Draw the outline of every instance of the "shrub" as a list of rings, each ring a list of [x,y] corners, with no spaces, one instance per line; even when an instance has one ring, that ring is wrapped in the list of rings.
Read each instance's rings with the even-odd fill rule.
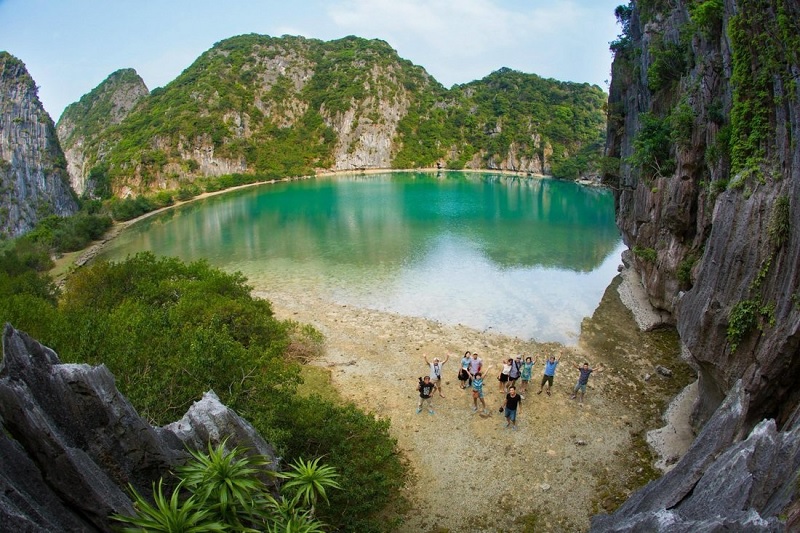
[[[638,257],[648,262],[655,263],[657,259],[657,253],[655,249],[651,248],[647,248],[638,246],[634,246],[633,253]]]
[[[225,531],[294,531],[310,533],[323,531],[323,524],[314,518],[314,506],[320,497],[327,501],[326,490],[338,488],[336,471],[328,466],[319,464],[318,459],[310,462],[298,461],[286,473],[268,472],[264,467],[269,461],[261,456],[246,456],[237,448],[227,452],[224,441],[216,447],[208,446],[208,453],[191,451],[192,459],[177,471],[180,481],[168,499],[163,493],[163,478],[153,490],[154,507],[132,487],[137,514],[133,516],[114,515],[115,520],[136,526],[122,529],[126,532],[153,531],[178,532]],[[264,475],[278,476],[288,480],[281,488],[281,499],[275,499],[262,479]],[[185,490],[190,495],[181,501],[181,494]]]

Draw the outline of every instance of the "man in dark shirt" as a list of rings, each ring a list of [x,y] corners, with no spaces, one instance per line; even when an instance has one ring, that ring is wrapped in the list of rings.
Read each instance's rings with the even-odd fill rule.
[[[504,415],[506,419],[505,428],[511,426],[512,430],[517,430],[516,421],[516,417],[519,406],[521,402],[521,396],[516,393],[516,388],[512,385],[507,394],[503,405],[504,409]]]
[[[581,394],[579,401],[582,405],[588,382],[590,375],[594,372],[601,373],[605,368],[601,365],[595,368],[590,368],[589,364],[585,362],[582,367],[579,366],[573,362],[573,367],[579,370],[580,374],[570,399],[575,399],[577,394]]]
[[[416,413],[421,413],[424,404],[427,404],[428,412],[431,414],[435,414],[432,406],[431,397],[436,388],[436,384],[430,381],[430,376],[426,376],[420,380],[417,389],[420,394],[420,399]]]

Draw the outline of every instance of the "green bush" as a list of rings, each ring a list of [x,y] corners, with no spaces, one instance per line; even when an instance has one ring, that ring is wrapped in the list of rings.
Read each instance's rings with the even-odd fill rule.
[[[633,152],[629,159],[630,163],[640,168],[644,177],[665,177],[670,175],[676,168],[675,160],[671,157],[671,128],[668,120],[660,118],[652,113],[641,113],[640,118],[640,126],[633,139]]]
[[[668,42],[653,46],[650,50],[653,58],[648,68],[647,73],[648,88],[653,92],[670,87],[681,79],[688,69],[687,50],[685,46],[679,43]]]
[[[773,206],[772,216],[771,216],[768,227],[768,234],[772,242],[773,246],[777,249],[787,242],[791,235],[790,201],[788,196],[779,196],[776,200]]]
[[[691,286],[691,272],[697,261],[697,257],[693,254],[688,254],[679,264],[677,268],[676,275],[677,280],[685,287],[687,286]]]
[[[634,246],[633,253],[638,257],[648,262],[655,263],[657,259],[657,254],[656,249],[637,246]]]

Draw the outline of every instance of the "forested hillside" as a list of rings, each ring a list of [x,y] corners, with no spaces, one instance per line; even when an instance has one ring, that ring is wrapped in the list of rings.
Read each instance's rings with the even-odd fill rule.
[[[83,115],[67,112],[58,123],[62,141],[70,146],[69,157],[73,183],[86,183],[89,190],[105,190],[90,183],[109,184],[114,195],[178,188],[199,178],[237,173],[258,174],[266,178],[305,175],[321,170],[431,167],[504,169],[574,178],[595,168],[604,142],[605,94],[599,87],[544,79],[502,68],[481,80],[446,89],[421,68],[402,58],[385,42],[351,37],[328,42],[300,37],[273,37],[251,34],[223,40],[207,51],[172,82],[139,98],[120,122],[98,120],[96,107]],[[84,142],[77,148],[66,132],[80,131]],[[94,90],[108,100],[114,95]],[[117,84],[129,93],[131,85]]]

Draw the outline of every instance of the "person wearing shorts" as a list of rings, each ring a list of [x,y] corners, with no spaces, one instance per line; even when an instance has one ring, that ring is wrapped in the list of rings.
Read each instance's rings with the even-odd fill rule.
[[[504,411],[504,415],[506,419],[505,428],[511,426],[512,430],[517,430],[516,417],[522,397],[516,393],[516,387],[510,386],[503,405]]]
[[[416,412],[419,414],[422,410],[426,403],[429,414],[434,414],[434,412],[431,398],[436,387],[435,383],[430,380],[430,376],[426,376],[420,379],[417,389],[420,395],[419,403]]]
[[[488,412],[484,398],[483,385],[483,374],[479,371],[473,375],[472,379],[473,413],[478,411],[477,403],[480,401],[483,413],[488,414]]]
[[[433,357],[433,362],[428,362],[427,356],[423,356],[426,364],[429,364],[431,380],[435,385],[439,392],[440,397],[444,398],[442,391],[442,370],[443,366],[449,359],[449,353],[442,362],[438,357]]]
[[[551,395],[551,390],[556,369],[562,354],[561,352],[557,360],[552,354],[547,361],[546,359],[542,380],[540,386],[540,390],[536,393],[540,395],[546,382],[548,384],[547,395]]]
[[[577,394],[580,394],[579,404],[582,404],[588,382],[590,375],[594,372],[601,373],[605,368],[601,365],[596,368],[590,368],[588,362],[584,362],[582,367],[574,363],[573,362],[573,367],[577,369],[580,373],[572,394],[570,399],[575,399]]]

